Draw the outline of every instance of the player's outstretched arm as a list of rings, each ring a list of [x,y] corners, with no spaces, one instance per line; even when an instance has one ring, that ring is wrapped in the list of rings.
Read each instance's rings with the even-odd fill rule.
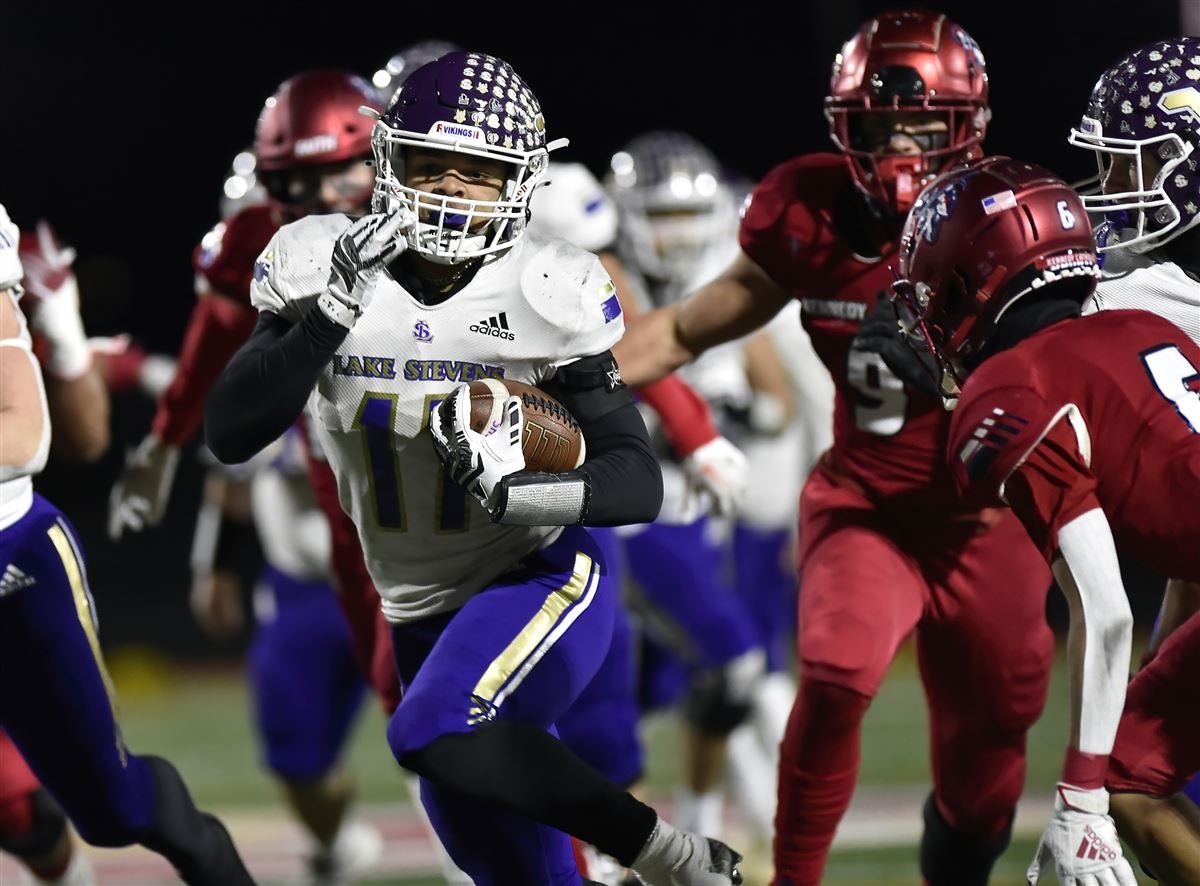
[[[720,277],[699,289],[680,302],[630,319],[624,337],[613,349],[627,384],[639,387],[662,377],[719,344],[738,339],[763,326],[787,304],[791,296],[771,280],[764,270],[744,254],[740,255]]]

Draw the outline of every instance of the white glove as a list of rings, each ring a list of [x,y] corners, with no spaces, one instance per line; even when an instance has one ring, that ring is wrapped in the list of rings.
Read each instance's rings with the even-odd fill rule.
[[[351,328],[368,304],[376,277],[387,264],[402,253],[406,247],[406,240],[399,234],[416,222],[416,216],[407,210],[397,210],[390,213],[371,213],[354,222],[336,241],[331,256],[331,268],[328,288],[318,299],[317,305],[328,318],[347,329]]]
[[[25,286],[30,326],[47,340],[49,351],[46,368],[53,376],[68,380],[77,378],[87,372],[93,360],[80,313],[80,301],[77,280],[71,268],[76,256],[74,249],[59,244],[50,226],[44,220],[37,223],[38,250],[24,254]]]
[[[4,206],[0,203],[0,290],[19,287],[24,273],[18,249],[20,232],[16,224],[11,221]]]
[[[128,452],[124,471],[114,486],[110,498],[109,521],[109,537],[118,541],[126,527],[135,533],[149,526],[157,526],[164,515],[179,458],[179,449],[162,441],[153,434],[149,434],[136,449]]]
[[[490,513],[498,503],[497,489],[504,477],[525,469],[525,461],[522,449],[523,418],[520,397],[508,396],[503,403],[500,421],[482,433],[471,430],[469,423],[471,407],[469,385],[462,384],[436,406],[431,416],[430,429],[439,455],[450,473],[451,479],[475,497]]]
[[[744,454],[725,437],[717,437],[698,448],[683,460],[682,467],[692,490],[710,498],[712,505],[712,512],[718,516],[730,515],[740,504],[746,492],[748,483],[748,463]]]
[[[1087,790],[1060,783],[1057,788],[1054,815],[1040,842],[1034,859],[1027,870],[1026,879],[1029,886],[1037,886],[1042,876],[1042,868],[1052,861],[1062,886],[1138,886],[1129,862],[1122,856],[1122,847],[1112,818],[1108,815],[1109,795],[1104,788]]]

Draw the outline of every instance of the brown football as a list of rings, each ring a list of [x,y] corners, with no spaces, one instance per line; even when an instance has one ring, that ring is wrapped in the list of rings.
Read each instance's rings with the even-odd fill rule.
[[[587,453],[581,428],[567,409],[556,399],[538,388],[518,381],[503,379],[486,379],[470,383],[471,412],[470,427],[480,433],[500,419],[503,403],[510,394],[521,398],[523,425],[523,451],[528,469],[552,473],[568,472],[582,464]]]

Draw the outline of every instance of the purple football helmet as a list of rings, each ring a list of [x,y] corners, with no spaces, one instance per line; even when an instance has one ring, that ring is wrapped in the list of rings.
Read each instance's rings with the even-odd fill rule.
[[[1090,213],[1103,213],[1104,221],[1096,233],[1100,252],[1119,248],[1142,252],[1161,246],[1200,223],[1200,38],[1181,37],[1148,44],[1124,57],[1103,74],[1094,87],[1088,107],[1078,127],[1071,130],[1068,142],[1096,153],[1100,175],[1090,182],[1100,184],[1099,192],[1085,194],[1083,203]],[[1129,187],[1109,181],[1115,158],[1128,158]]]
[[[459,51],[446,54],[416,70],[406,79],[372,133],[377,176],[372,208],[377,212],[399,207],[414,212],[420,221],[407,232],[408,248],[436,262],[451,264],[509,248],[525,232],[530,194],[546,175],[549,151],[567,144],[565,138],[547,144],[543,114],[533,93],[507,62],[487,54]],[[408,148],[437,149],[502,161],[511,169],[497,201],[461,201],[405,186],[405,153]]]

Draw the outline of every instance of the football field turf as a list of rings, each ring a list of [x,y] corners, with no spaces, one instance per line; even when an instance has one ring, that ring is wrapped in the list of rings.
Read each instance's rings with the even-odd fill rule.
[[[257,763],[245,685],[236,670],[203,671],[175,669],[165,662],[130,651],[115,650],[108,656],[120,697],[123,730],[131,750],[161,753],[177,763],[201,806],[223,815],[255,875],[265,884],[296,882],[303,842],[277,802],[275,786]],[[919,883],[915,849],[920,827],[920,806],[929,785],[926,710],[912,650],[905,646],[866,718],[860,786],[839,834],[824,882],[836,886],[888,886]],[[387,842],[379,874],[362,883],[428,886],[438,883],[435,857],[408,797],[408,790],[385,744],[383,715],[371,701],[364,708],[352,740],[348,764],[355,777],[362,814],[380,828]],[[1025,800],[1020,806],[1013,844],[997,866],[994,886],[1023,885],[1023,874],[1047,816],[1066,734],[1066,693],[1060,649],[1047,709],[1030,735],[1030,761]],[[671,716],[659,715],[645,723],[649,800],[669,813],[670,786],[678,770],[677,725]],[[163,862],[141,850],[93,850],[101,883],[171,883]],[[770,872],[768,848],[748,844],[733,812],[729,813],[729,840],[747,853],[746,886],[763,886]],[[10,882],[11,862],[0,863],[0,883]]]

